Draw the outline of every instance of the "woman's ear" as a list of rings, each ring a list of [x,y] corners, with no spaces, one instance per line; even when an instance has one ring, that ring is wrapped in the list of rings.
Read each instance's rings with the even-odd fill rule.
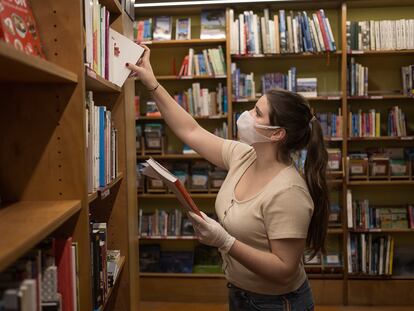
[[[275,130],[274,130],[270,138],[273,142],[281,141],[285,139],[286,135],[286,129],[284,128],[280,128]]]

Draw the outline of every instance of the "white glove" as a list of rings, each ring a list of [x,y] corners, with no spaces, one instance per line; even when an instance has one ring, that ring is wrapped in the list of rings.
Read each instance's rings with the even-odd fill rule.
[[[192,221],[195,232],[200,242],[207,245],[216,247],[220,249],[220,251],[227,253],[231,248],[235,241],[235,238],[230,235],[219,223],[202,212],[201,213],[204,219],[203,219],[193,212],[188,212],[189,218]]]

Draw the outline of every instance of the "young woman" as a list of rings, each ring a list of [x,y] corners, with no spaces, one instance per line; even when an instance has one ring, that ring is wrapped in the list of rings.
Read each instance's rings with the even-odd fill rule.
[[[126,64],[151,93],[165,121],[178,137],[211,163],[228,170],[228,174],[217,196],[215,207],[219,223],[202,213],[203,218],[189,212],[196,234],[201,243],[219,248],[223,259],[223,270],[228,281],[230,310],[314,310],[312,294],[304,268],[302,258],[306,247],[314,253],[324,251],[329,205],[326,177],[327,156],[320,124],[312,114],[307,101],[300,95],[282,90],[271,90],[259,99],[252,110],[244,112],[237,121],[238,131],[241,142],[223,139],[212,134],[198,125],[191,115],[181,108],[155,78],[150,63],[150,50],[144,45],[146,51],[138,65]],[[307,152],[304,177],[296,170],[290,154],[305,148]]]

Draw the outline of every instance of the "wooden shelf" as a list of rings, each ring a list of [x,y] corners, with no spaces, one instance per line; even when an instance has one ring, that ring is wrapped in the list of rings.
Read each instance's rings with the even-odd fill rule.
[[[106,7],[109,12],[117,15],[121,15],[123,11],[122,6],[118,1],[119,0],[99,0],[100,4]]]
[[[121,93],[122,89],[122,88],[100,76],[91,69],[89,67],[85,66],[85,77],[86,89],[87,91],[91,91],[103,93]]]
[[[306,273],[309,279],[343,279],[343,274],[331,273]]]
[[[117,286],[118,286],[120,277],[119,277],[125,264],[125,256],[121,256],[120,261],[118,273],[116,280],[115,280],[113,285],[108,292],[105,300],[103,303],[103,304],[100,309],[101,311],[105,310],[106,306],[110,299],[114,288]]]
[[[305,98],[309,101],[338,101],[342,99],[342,96],[338,95],[320,95],[322,96],[310,97]],[[234,103],[250,103],[257,102],[257,100],[261,97],[258,97],[254,98],[235,98],[231,101]]]
[[[352,274],[348,274],[348,278],[350,279],[361,280],[414,280],[414,276],[402,276],[384,275],[365,275],[359,274],[361,275]]]
[[[404,229],[396,229],[398,228],[392,229],[394,228],[386,229],[353,229],[349,228],[348,231],[354,233],[414,233],[414,229],[408,229],[410,228]]]
[[[151,157],[157,160],[183,160],[198,159],[202,159],[202,158],[199,154],[193,153],[195,154],[172,154],[156,155],[158,154],[150,155],[143,155],[137,154],[137,160],[143,160],[148,159]]]
[[[15,82],[46,83],[78,83],[78,77],[75,73],[65,69],[62,67],[44,59],[32,55],[28,55],[23,52],[16,49],[6,42],[0,41],[0,81]]]
[[[104,187],[101,187],[98,191],[99,198],[102,200],[103,199],[107,197],[110,193],[111,188],[112,188],[123,179],[123,174],[121,171],[116,178],[112,180],[109,184]]]
[[[139,239],[142,240],[197,240],[197,237],[195,236],[140,236]]]
[[[383,186],[394,185],[414,185],[414,181],[410,180],[371,180],[365,181],[367,180],[362,181],[356,180],[351,180],[353,181],[348,181],[347,184],[351,186],[378,186],[385,185]]]
[[[182,46],[184,47],[198,45],[205,45],[222,44],[226,43],[226,39],[191,39],[189,40],[173,40],[153,41],[149,41],[143,42],[141,43],[147,45],[151,48],[156,47],[177,47]]]
[[[361,50],[363,51],[352,51],[347,53],[347,54],[352,56],[359,55],[369,56],[370,55],[401,55],[414,54],[414,50],[410,49],[406,49],[408,50],[376,50],[370,51],[372,50],[367,51]]]
[[[204,273],[163,273],[159,272],[155,273],[149,272],[140,272],[140,277],[149,277],[170,278],[225,278],[224,274],[218,273],[210,273],[212,274]]]
[[[94,192],[89,194],[88,195],[88,201],[89,205],[91,203],[98,198],[98,192]]]
[[[414,136],[382,136],[378,137],[348,137],[348,141],[410,141],[414,140]]]
[[[176,198],[176,195],[174,194],[147,194],[138,193],[138,199],[167,199]],[[190,193],[190,196],[194,199],[215,199],[217,195],[216,193]]]
[[[193,116],[194,119],[199,120],[217,120],[226,119],[228,118],[227,114],[223,114],[225,115],[209,116]],[[165,119],[161,117],[149,116],[141,116],[136,120],[138,121],[157,120],[163,120]]]
[[[347,99],[350,100],[372,100],[391,99],[414,99],[414,97],[412,96],[400,94],[395,93],[397,94],[382,94],[374,95],[374,94],[366,96],[348,96]]]
[[[167,81],[174,80],[172,81],[179,80],[211,80],[222,79],[226,79],[227,77],[226,75],[214,76],[207,76],[209,75],[201,76],[185,76],[165,75],[159,75],[155,77],[158,79],[156,80],[163,81]],[[138,80],[137,80],[135,81],[140,81]]]
[[[81,209],[81,204],[79,200],[64,200],[60,201],[24,201],[12,204],[0,210],[0,272],[11,264],[45,238],[72,216]]]
[[[236,54],[231,55],[231,58],[235,60],[252,59],[261,59],[282,58],[325,58],[333,56],[339,56],[343,53],[340,51],[335,51],[337,52],[323,53],[291,53],[269,54],[260,54],[238,55],[234,55]]]
[[[343,229],[341,228],[328,228],[328,234],[341,234],[343,233]]]

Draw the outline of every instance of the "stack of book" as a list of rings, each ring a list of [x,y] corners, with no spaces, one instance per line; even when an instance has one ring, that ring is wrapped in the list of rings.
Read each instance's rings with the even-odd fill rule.
[[[78,295],[78,244],[73,242],[71,238],[57,238],[55,239],[48,239],[40,243],[37,247],[21,258],[9,268],[2,272],[0,280],[0,310],[64,310],[71,311],[78,310],[79,306]]]
[[[394,239],[390,234],[384,235],[376,235],[368,233],[354,234],[349,233],[348,236],[348,272],[351,274],[380,275],[392,275],[394,254]]]
[[[182,210],[178,209],[168,210],[170,211],[156,209],[154,212],[148,213],[144,213],[141,208],[139,211],[139,233],[141,237],[167,237],[194,236],[194,231],[192,225],[190,221],[187,217],[183,217]]]
[[[236,100],[245,99],[255,99],[256,97],[255,87],[254,73],[247,74],[241,73],[239,68],[237,68],[237,63],[231,63],[232,85],[232,90],[233,96]]]
[[[291,91],[296,92],[297,88],[296,79],[296,67],[292,67],[288,70],[288,74],[278,73],[267,73],[261,76],[262,88],[262,94],[264,94],[269,90],[278,88],[285,89]]]
[[[324,137],[335,138],[341,138],[342,136],[342,127],[343,129],[342,117],[341,108],[338,108],[338,113],[334,113],[330,112],[326,113],[316,113],[316,116],[319,121],[322,128],[323,133]]]
[[[347,52],[356,51],[395,50],[414,49],[414,19],[401,19],[399,20],[386,20],[352,21],[347,21],[346,24],[347,48]]]
[[[219,83],[215,91],[211,91],[207,88],[201,88],[200,83],[193,83],[191,88],[181,93],[174,95],[174,98],[178,104],[184,108],[189,113],[194,116],[218,116],[227,113],[227,87],[223,87],[221,83]]]
[[[355,58],[353,56],[348,64],[347,73],[347,84],[348,94],[351,96],[368,96],[368,67],[365,67],[360,64],[355,62]]]
[[[403,94],[406,95],[413,95],[414,93],[414,80],[413,75],[414,69],[414,65],[407,65],[409,66],[405,66],[401,67],[402,81],[402,86]]]
[[[107,223],[99,223],[91,222],[90,226],[91,234],[90,246],[91,252],[92,282],[92,301],[95,309],[101,308],[108,296],[109,291],[113,286],[120,267],[120,250],[107,250]]]
[[[194,49],[190,47],[188,55],[185,56],[180,69],[178,76],[181,77],[204,76],[218,77],[226,75],[226,64],[224,56],[222,47],[218,45],[218,48],[210,49],[204,49],[201,53],[195,54]]]
[[[97,191],[99,187],[104,187],[118,176],[119,169],[118,160],[118,133],[113,124],[111,111],[107,110],[105,106],[95,106],[92,92],[87,92],[86,97],[86,113],[85,111],[87,127],[87,143],[88,173],[88,194]]]
[[[406,121],[405,115],[402,111],[402,109],[397,106],[393,106],[390,110],[388,114],[388,130],[387,132],[388,136],[407,136]]]
[[[357,113],[349,112],[349,137],[381,137],[380,128],[380,113],[374,109],[370,109],[369,112],[363,112],[360,108]]]
[[[336,51],[336,45],[332,30],[328,19],[325,15],[324,10],[321,9],[309,16],[306,11],[293,13],[291,10],[288,15],[284,10],[279,10],[278,14],[271,16],[269,9],[264,9],[262,18],[250,11],[239,14],[238,19],[234,19],[234,12],[231,8],[230,13],[230,20],[231,54],[237,54],[241,55],[250,54],[269,54],[315,52]]]

